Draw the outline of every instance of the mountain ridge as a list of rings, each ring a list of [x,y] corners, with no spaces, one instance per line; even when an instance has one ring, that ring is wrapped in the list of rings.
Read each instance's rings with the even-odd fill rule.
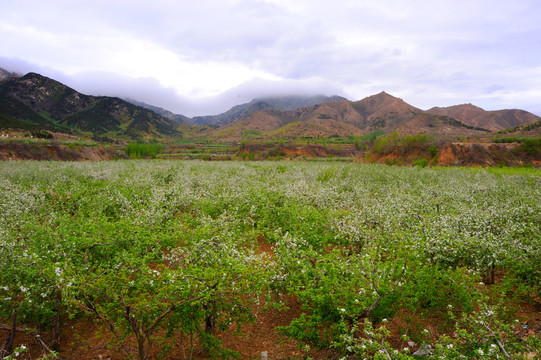
[[[122,137],[135,138],[180,134],[176,129],[176,123],[142,107],[131,104],[119,98],[114,97],[96,96],[85,95],[57,81],[39,74],[31,72],[21,77],[7,79],[0,83],[0,124],[5,127],[8,125],[21,128],[44,128],[48,130],[90,132],[95,135],[115,134]]]
[[[306,137],[359,136],[381,131],[385,133],[396,132],[402,136],[421,134],[442,138],[483,136],[494,131],[480,126],[474,122],[463,122],[449,115],[432,113],[415,107],[396,97],[385,92],[381,92],[358,101],[352,101],[348,100],[329,102],[290,111],[281,111],[273,109],[263,109],[235,122],[216,129],[212,134],[212,138],[233,141],[242,140],[246,132],[261,139],[279,137],[291,138]],[[520,110],[497,112],[502,115],[502,119],[513,126],[524,123],[531,123],[541,119],[533,114]],[[494,125],[487,121],[483,123],[493,127],[502,126],[494,121]],[[507,118],[512,115],[516,118]]]
[[[510,127],[527,124],[541,119],[536,115],[526,111],[518,109],[508,109],[492,111],[485,110],[472,104],[462,104],[446,107],[433,107],[426,112],[437,115],[444,115],[452,117],[471,126],[487,128],[492,131],[500,131]]]
[[[310,96],[292,95],[287,96],[259,97],[254,99],[247,103],[236,105],[229,110],[221,114],[206,116],[199,116],[193,117],[190,123],[200,125],[207,125],[222,126],[230,124],[238,120],[246,117],[258,111],[267,109],[284,110],[290,110],[332,101],[340,101],[346,99],[336,95],[331,96],[319,95]]]
[[[339,96],[282,96],[255,98],[248,103],[238,105],[221,114],[205,117],[188,118],[158,107],[133,100],[128,101],[113,97],[85,95],[55,80],[36,73],[29,73],[23,76],[1,69],[5,80],[0,81],[0,128],[41,129],[63,132],[89,133],[93,135],[134,138],[145,138],[171,136],[181,138],[183,133],[190,138],[208,136],[214,139],[236,141],[243,139],[247,133],[250,138],[360,136],[375,133],[387,133],[396,132],[401,135],[425,134],[436,137],[472,137],[485,136],[489,133],[541,121],[540,117],[523,110],[515,109],[488,111],[471,104],[465,104],[446,107],[435,107],[425,111],[411,105],[383,91],[360,100],[351,101]],[[202,127],[190,125],[198,122],[214,124]],[[303,103],[312,104],[304,107],[296,107]]]
[[[150,110],[170,120],[175,121],[181,123],[188,124],[191,119],[188,117],[181,114],[176,114],[166,109],[133,99],[129,98],[122,99],[133,104]]]
[[[20,77],[20,75],[19,74],[14,72],[10,72],[2,68],[0,68],[0,82],[8,79],[13,78]]]

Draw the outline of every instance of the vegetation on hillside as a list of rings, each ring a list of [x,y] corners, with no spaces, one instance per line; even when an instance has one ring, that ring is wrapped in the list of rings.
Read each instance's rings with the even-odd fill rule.
[[[162,152],[164,148],[162,144],[158,143],[156,140],[146,143],[140,140],[138,141],[129,143],[126,148],[126,154],[131,158],[135,159],[135,158],[139,159],[146,158],[156,158],[158,154]]]

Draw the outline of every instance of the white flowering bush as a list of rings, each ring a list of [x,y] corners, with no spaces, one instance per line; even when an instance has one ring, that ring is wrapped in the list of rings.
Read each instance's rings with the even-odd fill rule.
[[[53,346],[67,316],[89,316],[109,331],[111,345],[127,357],[149,358],[163,355],[182,339],[191,339],[211,357],[222,358],[234,355],[222,347],[217,335],[229,327],[251,321],[264,306],[283,307],[291,297],[301,305],[302,314],[278,331],[305,346],[332,348],[343,357],[407,358],[412,351],[390,347],[384,319],[391,321],[402,311],[422,318],[438,313],[445,336],[424,339],[431,343],[433,353],[452,358],[466,352],[469,358],[495,356],[519,356],[538,347],[534,337],[519,339],[515,335],[511,309],[505,303],[538,302],[541,293],[541,175],[538,171],[466,169],[412,168],[337,163],[271,162],[128,161],[89,163],[0,162],[0,316],[6,323],[16,309],[17,322],[51,335],[46,339]],[[261,254],[258,241],[272,245],[272,254]],[[423,334],[412,328],[408,336],[424,340]],[[494,309],[489,321],[483,312],[486,307]],[[467,325],[476,319],[476,328]]]

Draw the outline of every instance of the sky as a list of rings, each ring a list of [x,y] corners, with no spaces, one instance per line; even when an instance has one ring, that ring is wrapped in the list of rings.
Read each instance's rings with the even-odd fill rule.
[[[280,95],[339,95],[356,100],[384,91],[422,109],[471,103],[488,110],[518,108],[541,114],[541,2],[537,0],[297,0],[156,0],[150,1],[128,0],[0,0],[0,67],[23,74],[32,71],[54,78],[85,94],[116,96],[138,100],[188,116],[216,114],[257,97]]]

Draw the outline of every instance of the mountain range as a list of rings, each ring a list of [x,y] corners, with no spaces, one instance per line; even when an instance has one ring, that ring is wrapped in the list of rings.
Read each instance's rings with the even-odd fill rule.
[[[345,98],[338,96],[325,96],[323,95],[309,96],[290,95],[292,96],[282,96],[261,98],[257,98],[246,104],[237,105],[225,112],[217,115],[207,116],[200,116],[192,118],[189,123],[197,125],[205,125],[224,126],[249,116],[258,111],[263,110],[293,110],[327,102],[343,101]]]
[[[527,111],[514,109],[509,110],[487,111],[470,104],[466,104],[447,107],[435,107],[425,111],[410,105],[402,100],[386,93],[382,92],[362,100],[353,102],[339,96],[314,96],[310,97],[292,96],[257,98],[248,103],[238,105],[227,111],[218,115],[187,118],[141,102],[137,104],[157,111],[161,114],[189,124],[211,125],[218,128],[208,134],[216,140],[239,141],[247,133],[263,138],[329,137],[335,136],[364,135],[375,132],[389,132],[396,131],[403,136],[423,133],[438,137],[479,136],[517,126],[531,124],[541,120],[541,118]]]
[[[450,116],[433,114],[414,107],[400,99],[383,92],[355,102],[345,100],[325,103],[289,111],[280,111],[272,109],[261,110],[245,118],[218,129],[212,135],[217,138],[232,140],[241,140],[246,131],[257,134],[263,138],[283,137],[288,138],[306,137],[311,138],[336,136],[365,135],[376,132],[387,133],[395,131],[401,135],[413,135],[421,133],[437,137],[464,136],[474,136],[485,135],[491,131],[482,125],[490,125],[489,121],[475,125],[466,121],[462,122]]]
[[[170,111],[160,107],[152,105],[136,100],[129,98],[124,99],[124,100],[135,105],[148,109],[170,120],[180,123],[186,123],[186,124],[190,123],[192,119],[186,116],[180,114],[176,114]]]
[[[189,118],[158,107],[133,100],[124,100],[114,97],[84,95],[57,81],[35,73],[29,73],[22,76],[0,69],[0,128],[43,129],[62,132],[81,133],[101,137],[139,138],[162,137],[180,138],[184,136],[197,137],[206,136],[218,141],[237,141],[245,138],[247,133],[253,138],[269,139],[276,138],[363,136],[368,134],[396,132],[401,135],[425,134],[440,138],[492,136],[493,132],[541,121],[540,117],[522,110],[487,111],[470,104],[459,105],[444,108],[436,107],[425,111],[415,107],[398,98],[383,92],[358,101],[350,101],[340,96],[289,96],[258,98],[217,115]]]
[[[32,129],[43,129],[62,132],[80,132],[103,136],[136,138],[149,136],[180,135],[176,128],[178,124],[148,109],[137,106],[115,97],[95,96],[84,95],[61,83],[36,73],[29,73],[21,77],[10,77],[0,82],[0,127],[9,128]]]
[[[471,104],[465,104],[448,107],[434,107],[426,111],[431,114],[448,116],[456,119],[471,126],[480,127],[493,131],[499,131],[510,127],[532,123],[539,120],[539,117],[531,113],[521,110],[514,109],[508,110],[490,111],[486,111],[478,107]]]

